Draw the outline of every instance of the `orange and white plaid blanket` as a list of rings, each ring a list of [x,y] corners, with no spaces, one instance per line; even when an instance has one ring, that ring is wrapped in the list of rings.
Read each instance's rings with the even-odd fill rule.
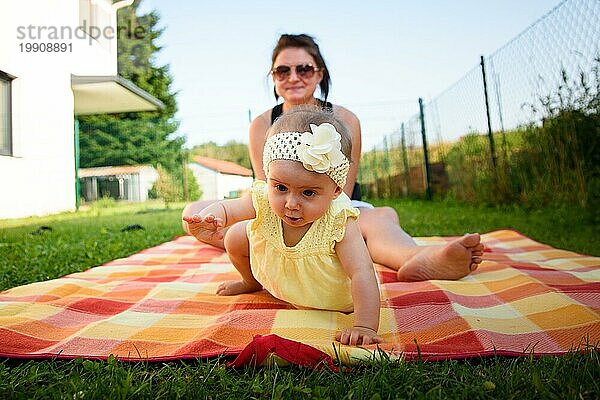
[[[503,230],[484,234],[482,239],[487,248],[480,269],[458,281],[395,282],[395,271],[376,265],[382,295],[380,334],[386,341],[378,346],[350,347],[334,342],[335,331],[352,325],[353,314],[314,310],[298,310],[264,292],[228,297],[214,295],[219,282],[239,278],[224,252],[186,236],[89,270],[48,281],[17,287],[0,293],[0,356],[19,358],[83,358],[104,359],[111,355],[123,360],[164,360],[221,356],[238,356],[233,365],[261,361],[271,355],[300,365],[313,365],[338,359],[347,364],[379,355],[436,360],[491,355],[560,354],[600,344],[600,259],[554,248],[534,241],[514,231]],[[442,243],[451,238],[420,238],[419,244]]]

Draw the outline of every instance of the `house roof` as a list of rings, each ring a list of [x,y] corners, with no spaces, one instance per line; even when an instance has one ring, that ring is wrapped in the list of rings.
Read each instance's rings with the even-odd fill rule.
[[[153,167],[145,165],[139,165],[135,166],[111,166],[103,167],[87,168],[83,168],[79,169],[78,175],[80,178],[89,177],[110,176],[121,175],[125,175],[138,173],[144,170],[149,168],[154,169]]]
[[[232,162],[206,157],[200,156],[193,156],[192,161],[203,166],[223,174],[237,175],[242,176],[252,176],[252,170],[239,165]]]

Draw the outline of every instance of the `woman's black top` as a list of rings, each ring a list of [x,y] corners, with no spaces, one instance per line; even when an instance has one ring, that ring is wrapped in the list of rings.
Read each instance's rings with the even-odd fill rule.
[[[277,118],[283,113],[283,103],[279,103],[281,104],[278,104],[272,108],[271,117],[271,126]],[[324,110],[332,111],[333,107],[332,103],[328,102],[323,102],[322,100],[318,99],[317,100],[320,104]]]

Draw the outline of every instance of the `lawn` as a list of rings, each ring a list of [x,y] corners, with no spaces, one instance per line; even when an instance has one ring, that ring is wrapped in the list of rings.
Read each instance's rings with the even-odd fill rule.
[[[221,359],[163,363],[124,363],[116,361],[62,360],[34,361],[0,360],[0,398],[66,398],[70,399],[117,398],[313,398],[318,399],[449,398],[597,398],[600,391],[600,357],[597,350],[561,357],[499,357],[461,361],[427,362],[379,361],[336,372],[327,369],[313,370],[296,367],[276,367],[229,369]],[[133,207],[95,208],[81,213],[20,220],[0,221],[0,290],[32,282],[54,278],[102,264],[115,258],[124,257],[182,234],[179,221],[181,208],[165,209],[157,204]],[[406,230],[413,236],[458,235],[468,231],[484,232],[504,228],[515,229],[537,240],[559,248],[600,256],[600,228],[590,215],[576,209],[525,210],[518,208],[483,208],[445,202],[402,201],[377,201],[377,204],[394,206]]]

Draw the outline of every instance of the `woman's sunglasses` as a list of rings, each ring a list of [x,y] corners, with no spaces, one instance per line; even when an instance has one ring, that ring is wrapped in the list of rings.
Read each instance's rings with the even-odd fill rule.
[[[300,64],[295,66],[295,71],[297,76],[303,79],[309,79],[313,76],[315,72],[321,69],[313,66],[313,65],[309,63],[307,64]],[[287,65],[279,65],[271,70],[272,75],[279,81],[284,81],[282,80],[288,79],[291,74],[292,67]]]

